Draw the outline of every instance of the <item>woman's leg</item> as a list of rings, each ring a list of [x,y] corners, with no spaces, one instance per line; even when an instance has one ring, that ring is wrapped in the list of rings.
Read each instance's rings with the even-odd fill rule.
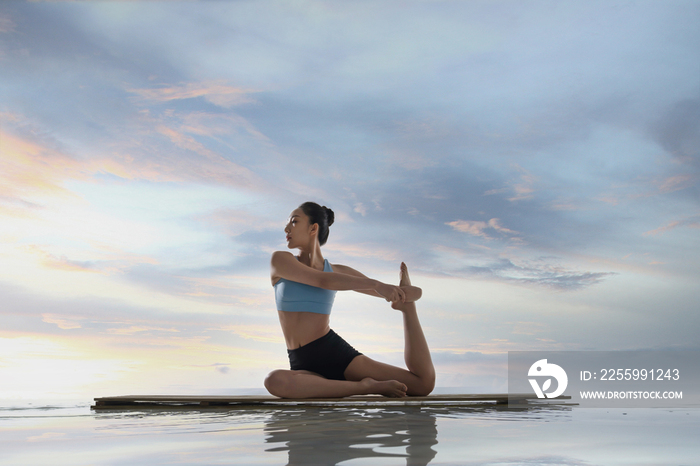
[[[403,315],[405,345],[404,352],[404,358],[408,370],[375,361],[364,355],[356,357],[344,372],[347,380],[360,380],[366,377],[370,377],[376,380],[397,380],[403,383],[408,387],[407,394],[417,396],[425,396],[432,392],[435,382],[435,372],[430,353],[417,313],[414,301],[409,303],[394,303],[391,307],[402,311]],[[402,262],[400,286],[410,286],[411,284],[406,265]]]
[[[265,381],[265,386],[272,395],[284,398],[339,398],[354,395],[378,394],[390,397],[405,397],[407,388],[404,383],[394,380],[384,380],[380,381],[367,377],[357,380],[330,380],[312,372],[300,370],[275,370],[269,374]]]

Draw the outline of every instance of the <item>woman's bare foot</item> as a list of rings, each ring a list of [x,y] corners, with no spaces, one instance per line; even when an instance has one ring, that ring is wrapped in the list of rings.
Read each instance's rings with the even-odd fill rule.
[[[407,386],[404,384],[396,380],[380,381],[368,377],[361,380],[361,383],[367,388],[367,392],[371,394],[379,394],[388,397],[405,397],[407,392]]]
[[[406,264],[402,261],[400,268],[400,279],[399,286],[411,286],[411,283]]]
[[[411,286],[411,282],[406,264],[402,261],[400,268],[400,279],[399,286],[404,287],[408,298],[406,302],[413,302],[420,298],[422,292],[419,288]],[[394,302],[391,307],[398,310],[403,310],[406,303]]]

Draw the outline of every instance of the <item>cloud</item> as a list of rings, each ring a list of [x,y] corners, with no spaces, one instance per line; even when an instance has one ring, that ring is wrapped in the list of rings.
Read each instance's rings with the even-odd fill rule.
[[[137,352],[141,349],[152,349],[168,360],[181,349],[185,359],[198,360],[196,355],[219,354],[230,354],[237,362],[231,365],[236,368],[242,360],[260,362],[260,356],[272,345],[283,344],[283,338],[275,315],[258,311],[247,315],[232,308],[210,311],[193,306],[186,312],[177,312],[171,309],[158,309],[145,306],[135,306],[123,301],[100,297],[71,298],[44,296],[38,293],[8,286],[0,281],[0,299],[3,303],[0,310],[3,327],[0,331],[0,348],[5,338],[19,336],[41,342],[64,341],[87,348],[88,352]],[[237,337],[257,343],[254,349]],[[45,351],[54,357],[62,356],[50,348]],[[2,348],[5,355],[13,356],[6,348]],[[151,357],[144,354],[141,360]],[[26,351],[22,351],[25,356],[30,354]]]
[[[82,328],[81,324],[71,319],[67,319],[62,316],[54,314],[42,314],[42,320],[47,323],[56,324],[59,328],[64,330],[77,329]]]
[[[181,123],[179,128],[184,132],[195,135],[212,137],[229,135],[233,132],[236,132],[238,128],[243,128],[247,133],[260,141],[268,142],[269,138],[259,131],[246,119],[241,116],[229,112],[225,114],[203,112],[201,111],[193,111],[179,115]]]
[[[120,278],[150,290],[185,299],[189,301],[224,306],[233,306],[237,312],[254,314],[273,305],[274,297],[268,287],[270,282],[264,271],[258,275],[254,274],[251,266],[241,265],[234,261],[227,264],[186,268],[155,264],[138,264],[120,271]],[[265,267],[269,260],[269,255],[262,261],[256,258],[259,266]],[[244,269],[249,275],[239,274]]]
[[[118,156],[111,159],[98,157],[83,159],[51,149],[48,145],[2,132],[0,144],[3,150],[3,156],[0,160],[0,198],[7,202],[13,202],[15,206],[27,209],[39,209],[43,207],[40,202],[48,196],[54,198],[58,197],[84,204],[84,199],[66,186],[68,181],[76,180],[86,182],[92,182],[101,175],[112,174],[124,179],[150,178],[151,173],[147,167],[144,171],[131,165],[136,163],[133,158],[126,157],[120,161]],[[181,178],[168,177],[163,167],[153,167],[153,178],[158,181],[172,180]],[[146,161],[143,166],[154,165]]]
[[[367,215],[367,210],[366,206],[362,203],[356,203],[354,206],[353,211],[363,216],[363,217]]]
[[[211,149],[211,139],[218,134],[233,134],[240,127],[257,144],[265,144],[265,137],[243,119],[233,116],[216,117],[198,112],[182,115],[176,114],[166,117],[154,118],[148,115],[137,118],[137,129],[130,129],[135,133],[120,142],[109,141],[112,150],[106,151],[102,148],[85,156],[79,155],[84,149],[79,150],[48,136],[36,136],[45,131],[21,115],[1,114],[1,118],[13,132],[3,129],[0,133],[0,147],[4,156],[0,159],[0,202],[5,210],[26,211],[42,205],[32,202],[33,198],[47,195],[69,197],[76,197],[65,185],[68,180],[92,181],[99,176],[112,175],[125,180],[146,180],[158,182],[191,181],[237,187],[256,192],[265,189],[268,183],[246,167],[230,160],[217,150]]]
[[[0,13],[0,33],[13,33],[16,29],[16,25],[12,19],[8,16]]]
[[[327,251],[333,256],[334,262],[339,262],[345,260],[351,260],[364,259],[397,263],[401,260],[401,249],[393,247],[389,244],[379,243],[357,243],[340,239],[324,246],[325,251]]]
[[[449,276],[471,278],[479,278],[523,285],[535,285],[563,291],[578,290],[597,284],[610,277],[617,274],[613,272],[599,272],[579,271],[558,264],[556,258],[527,259],[506,257],[506,250],[495,255],[493,251],[481,249],[475,250],[465,250],[438,245],[434,247],[435,259],[441,266],[438,273]]]
[[[203,163],[190,163],[186,156],[176,161],[172,166],[180,165],[179,175],[184,177],[194,174],[203,180],[212,181],[217,181],[223,184],[231,184],[248,187],[252,187],[255,183],[257,177],[248,169],[230,161],[186,133],[161,124],[154,129],[169,139],[176,146],[204,157],[207,161]],[[184,164],[188,165],[188,171],[182,170]]]
[[[134,305],[122,300],[96,295],[89,295],[82,297],[52,296],[41,293],[31,288],[23,289],[0,281],[0,297],[3,303],[0,309],[4,324],[2,331],[7,332],[55,334],[57,328],[69,328],[78,330],[82,337],[112,330],[114,334],[129,328],[129,333],[137,334],[147,329],[168,332],[179,330],[181,334],[198,335],[204,328],[215,327],[226,322],[227,317],[198,312],[178,313],[168,309],[161,309],[144,305]],[[56,324],[53,328],[45,325],[37,324],[41,322]]]
[[[659,142],[668,152],[681,161],[700,168],[700,99],[684,99],[677,102],[670,108],[656,124],[653,130]]]
[[[200,365],[194,364],[186,367],[205,368],[211,367],[213,368],[218,372],[222,374],[228,374],[231,370],[231,364],[227,363],[212,363],[214,364]]]
[[[22,248],[29,253],[38,256],[42,265],[47,268],[51,269],[74,272],[100,273],[101,272],[95,265],[94,261],[77,261],[69,259],[65,256],[57,256],[46,251],[44,247],[36,245],[26,245]]]
[[[680,220],[670,222],[666,225],[653,230],[648,231],[643,234],[646,236],[654,236],[659,235],[680,227],[700,228],[700,215],[695,215],[687,217]]]
[[[240,88],[226,84],[222,79],[217,81],[181,83],[180,85],[164,85],[158,88],[149,88],[143,89],[131,88],[126,91],[135,94],[140,98],[139,100],[147,102],[165,102],[202,97],[207,101],[213,104],[221,107],[228,108],[238,105],[256,102],[251,96],[251,94],[259,91],[251,89]]]
[[[507,236],[514,236],[519,234],[517,232],[501,226],[498,218],[491,218],[488,222],[478,221],[471,221],[459,220],[446,223],[446,225],[452,226],[454,230],[476,236],[482,237],[488,239],[493,239],[485,230],[492,230]]]
[[[179,333],[179,330],[174,328],[167,328],[135,325],[131,325],[127,327],[110,328],[106,330],[106,333],[116,335],[130,336],[140,334],[146,334],[150,336],[155,334],[168,333]]]
[[[612,272],[586,272],[570,270],[560,266],[545,263],[524,261],[517,264],[508,259],[502,259],[500,261],[482,266],[470,266],[461,270],[467,274],[521,284],[531,284],[548,287],[564,291],[570,291],[588,287],[601,282],[605,279],[616,274]]]
[[[535,190],[534,186],[537,181],[537,177],[527,170],[516,164],[511,165],[520,173],[520,180],[516,182],[511,183],[514,195],[507,199],[512,202],[524,200],[533,199]]]
[[[0,161],[0,198],[17,200],[22,207],[30,207],[35,204],[27,200],[37,193],[55,196],[73,196],[70,192],[61,185],[67,179],[85,179],[87,175],[85,166],[77,159],[45,145],[38,141],[12,134],[4,130],[0,130],[0,147],[2,154]],[[2,115],[3,119],[7,120],[7,115]]]
[[[694,185],[697,181],[697,176],[687,174],[681,175],[676,175],[668,177],[656,183],[658,187],[658,193],[663,194],[668,193],[685,189]]]
[[[270,188],[270,182],[257,174],[253,169],[263,171],[267,165],[260,160],[262,156],[275,157],[275,149],[266,136],[255,128],[248,120],[234,113],[216,114],[199,110],[190,108],[176,111],[172,109],[153,112],[148,108],[128,123],[132,126],[129,135],[120,135],[113,144],[117,147],[108,158],[119,164],[128,179],[146,179],[156,181],[181,181],[237,187],[248,191],[259,192]]]
[[[513,334],[530,335],[531,336],[543,332],[546,326],[543,322],[522,321],[516,322],[507,322],[505,323],[513,325],[513,330],[510,332]]]
[[[155,266],[160,262],[151,256],[129,253],[96,241],[90,243],[91,248],[81,249],[72,249],[68,254],[73,254],[90,257],[90,260],[78,260],[69,258],[67,254],[55,254],[49,251],[56,245],[25,244],[17,247],[23,252],[38,259],[38,263],[43,267],[50,269],[71,272],[97,273],[106,275],[123,273],[134,267],[144,264]]]

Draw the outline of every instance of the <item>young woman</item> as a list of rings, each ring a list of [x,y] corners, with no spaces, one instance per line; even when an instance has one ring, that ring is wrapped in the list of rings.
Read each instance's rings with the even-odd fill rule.
[[[308,201],[292,212],[285,228],[287,248],[300,250],[297,256],[285,251],[274,252],[271,259],[271,280],[274,287],[279,318],[288,350],[291,370],[275,370],[265,379],[265,386],[271,394],[285,398],[341,397],[363,394],[379,394],[391,397],[426,396],[434,389],[435,373],[430,354],[417,314],[415,303],[423,291],[411,285],[406,264],[401,264],[399,286],[390,285],[371,279],[349,267],[330,263],[322,257],[321,246],[326,243],[334,215],[333,211]],[[347,343],[330,328],[330,314],[336,291],[352,290],[384,299],[403,314],[405,343],[404,356],[408,370],[378,362],[360,353]]]

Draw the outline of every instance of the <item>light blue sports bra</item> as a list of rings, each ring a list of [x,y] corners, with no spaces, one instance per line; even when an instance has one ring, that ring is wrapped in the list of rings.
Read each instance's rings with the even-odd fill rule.
[[[278,310],[289,312],[309,312],[329,315],[331,311],[336,291],[324,289],[281,278],[274,284],[276,302]],[[327,258],[324,262],[324,272],[334,272]]]

